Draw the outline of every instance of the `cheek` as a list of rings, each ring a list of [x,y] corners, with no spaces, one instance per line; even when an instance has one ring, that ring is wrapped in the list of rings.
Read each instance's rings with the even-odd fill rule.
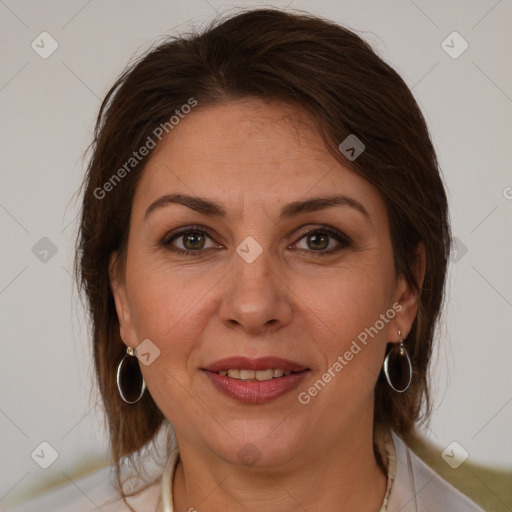
[[[393,282],[394,274],[390,258],[369,257],[364,263],[362,259],[356,264],[315,284],[311,283],[306,286],[296,286],[300,293],[300,299],[308,306],[304,308],[303,314],[308,316],[307,323],[317,334],[317,350],[323,354],[321,374],[330,369],[338,378],[327,375],[325,379],[334,382],[329,387],[334,399],[336,395],[370,394],[379,373],[384,354],[387,338],[388,324],[395,315],[391,302],[394,290]],[[339,364],[334,367],[336,360]]]
[[[180,276],[180,272],[175,271],[171,272],[167,269],[152,267],[146,264],[137,266],[143,269],[136,274],[132,274],[133,278],[127,285],[131,293],[130,302],[134,328],[139,341],[148,338],[158,346],[170,364],[175,366],[179,364],[182,355],[192,350],[194,342],[200,335],[211,313],[213,305],[211,298],[218,276],[214,279],[206,275],[198,278],[185,278]]]
[[[318,280],[304,280],[297,282],[294,288],[301,302],[307,305],[311,312],[311,321],[320,320],[331,333],[332,337],[346,342],[348,338],[354,338],[366,328],[374,325],[381,315],[385,313],[390,306],[394,291],[393,281],[394,277],[393,269],[388,264],[369,257],[367,262],[359,262],[341,269],[337,272],[323,277]]]
[[[130,303],[134,321],[134,327],[138,340],[150,339],[160,350],[160,355],[148,366],[141,365],[141,370],[148,389],[157,405],[176,425],[180,425],[180,419],[174,416],[176,410],[190,410],[190,393],[183,390],[190,390],[190,379],[197,365],[202,344],[201,340],[207,324],[213,313],[214,303],[211,298],[211,290],[215,286],[206,279],[183,279],[174,271],[171,277],[167,272],[154,270],[141,273],[133,281],[131,290],[136,290]]]

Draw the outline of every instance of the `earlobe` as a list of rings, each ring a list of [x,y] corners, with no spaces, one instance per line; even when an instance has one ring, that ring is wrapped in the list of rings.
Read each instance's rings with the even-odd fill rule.
[[[109,275],[110,287],[113,294],[116,305],[116,309],[119,317],[119,308],[118,301],[123,299],[120,297],[121,289],[121,282],[120,277],[118,271],[118,256],[117,252],[113,252],[110,257],[109,264]]]
[[[406,338],[411,329],[419,308],[420,296],[425,274],[426,262],[425,250],[424,246],[421,242],[416,249],[416,261],[412,268],[418,289],[403,276],[399,276],[396,291],[395,300],[401,307],[399,314],[395,317],[395,321],[391,328],[389,340],[399,342],[399,339],[395,339],[397,330],[401,331],[403,339]]]
[[[419,290],[421,291],[423,285],[426,269],[426,252],[424,244],[420,242],[416,250],[416,256],[415,275]]]
[[[120,328],[120,334],[125,344],[129,345],[127,338],[128,334],[131,330],[131,319],[129,311],[126,293],[126,289],[124,279],[119,273],[118,256],[117,252],[113,252],[110,258],[109,265],[109,277],[110,285],[114,300],[118,319]]]

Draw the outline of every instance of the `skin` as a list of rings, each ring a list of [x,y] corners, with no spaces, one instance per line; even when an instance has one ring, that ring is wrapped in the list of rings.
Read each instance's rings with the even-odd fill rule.
[[[395,273],[386,206],[376,188],[345,167],[328,152],[311,118],[297,108],[254,100],[237,100],[193,110],[156,148],[143,173],[133,200],[125,272],[116,274],[117,253],[111,257],[111,282],[124,343],[134,348],[148,338],[160,349],[160,356],[141,370],[150,394],[174,428],[181,456],[174,483],[175,510],[264,510],[295,511],[379,510],[385,493],[386,476],[376,462],[373,450],[373,392],[384,358],[386,343],[406,338],[417,311],[417,297],[409,284]],[[257,357],[272,355],[295,361],[311,369],[300,388],[266,404],[242,404],[218,392],[200,369],[210,363],[234,355]],[[313,385],[365,328],[372,326],[396,302],[403,308],[307,406],[298,402],[298,394]],[[343,194],[362,204],[369,218],[350,205],[335,206],[279,220],[279,212],[288,203],[335,194]],[[215,201],[226,210],[226,217],[204,214],[177,203],[154,209],[145,219],[146,209],[165,194],[185,194]],[[206,246],[185,257],[170,250],[184,247],[182,237],[174,238],[168,246],[171,231],[192,225],[207,228]],[[350,244],[338,243],[334,237],[322,238],[321,250],[305,232],[326,225],[350,238]],[[261,256],[249,264],[237,254],[236,247],[250,235],[262,248]],[[245,466],[236,454],[248,443],[255,445],[261,458],[251,467]]]

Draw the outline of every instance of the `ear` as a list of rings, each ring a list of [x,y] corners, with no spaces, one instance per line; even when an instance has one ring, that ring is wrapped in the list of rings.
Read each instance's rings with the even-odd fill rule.
[[[109,265],[109,275],[110,285],[113,295],[120,328],[120,335],[125,345],[135,348],[137,345],[135,331],[133,324],[127,293],[125,280],[124,276],[119,273],[119,257],[117,252],[113,252],[110,258]]]
[[[395,291],[393,304],[398,306],[392,308],[398,312],[393,319],[388,325],[388,341],[392,342],[394,341],[398,342],[402,339],[406,339],[411,329],[417,314],[420,297],[414,286],[403,276],[397,277],[397,286]],[[417,247],[415,261],[412,268],[414,276],[420,290],[424,280],[426,264],[426,256],[424,244],[420,243]],[[400,335],[398,333],[399,329]]]

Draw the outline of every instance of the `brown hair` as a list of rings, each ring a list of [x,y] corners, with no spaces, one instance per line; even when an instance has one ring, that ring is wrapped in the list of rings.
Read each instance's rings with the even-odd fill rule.
[[[109,258],[114,250],[120,255],[118,272],[122,272],[134,192],[150,153],[110,187],[108,193],[99,193],[114,175],[151,136],[154,140],[154,131],[192,99],[201,107],[234,99],[253,98],[291,103],[306,110],[317,123],[328,148],[337,159],[371,183],[379,190],[387,205],[396,271],[415,286],[419,297],[419,309],[406,343],[415,372],[410,389],[402,394],[395,393],[380,376],[375,391],[375,425],[392,428],[401,435],[407,434],[419,419],[424,405],[426,417],[429,411],[427,371],[431,354],[434,331],[442,303],[450,242],[446,197],[434,149],[423,117],[409,89],[397,73],[377,56],[368,44],[354,33],[331,22],[306,14],[293,14],[271,9],[259,9],[243,12],[221,22],[215,22],[202,33],[170,38],[153,48],[125,71],[108,93],[98,114],[91,156],[83,186],[84,192],[75,268],[78,281],[86,295],[91,316],[96,373],[108,420],[113,458],[118,468],[121,458],[137,452],[152,440],[165,419],[147,391],[136,405],[127,405],[121,400],[116,385],[116,368],[125,352],[109,282]],[[355,134],[365,145],[365,150],[355,161],[349,161],[337,147],[350,134]],[[421,291],[415,280],[416,251],[419,243],[424,245],[426,253],[426,273]]]

